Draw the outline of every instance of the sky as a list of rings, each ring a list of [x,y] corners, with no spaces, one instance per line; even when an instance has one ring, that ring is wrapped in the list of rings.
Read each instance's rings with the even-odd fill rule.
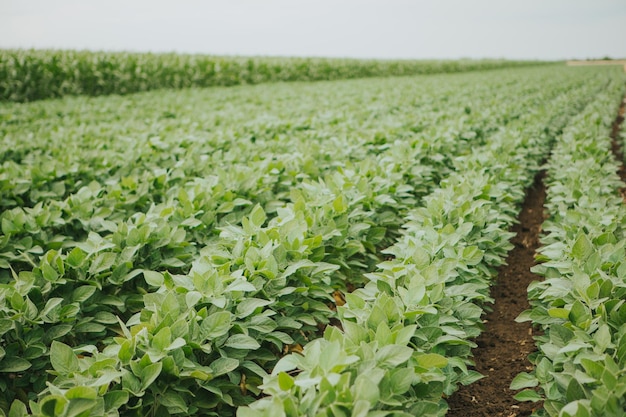
[[[173,1],[151,0],[0,0],[0,48],[48,48],[123,51],[199,53],[223,55],[315,56],[369,58],[445,59],[464,58],[497,58],[557,60],[575,58],[626,58],[626,0],[260,0],[181,0]]]

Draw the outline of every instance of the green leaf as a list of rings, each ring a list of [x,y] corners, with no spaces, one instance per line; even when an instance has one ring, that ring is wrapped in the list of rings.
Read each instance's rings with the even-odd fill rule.
[[[135,354],[135,345],[133,340],[126,339],[122,343],[118,353],[118,357],[123,364],[128,364],[131,360]]]
[[[572,378],[569,383],[567,388],[565,397],[567,402],[571,402],[582,399],[586,399],[585,391],[581,385],[576,379]]]
[[[510,385],[510,390],[519,390],[525,388],[536,387],[539,382],[535,376],[527,373],[523,372],[515,376]]]
[[[482,261],[483,257],[483,253],[478,247],[474,246],[468,246],[463,249],[463,255],[462,253],[463,259],[467,265],[477,265]]]
[[[128,391],[118,390],[113,391],[109,391],[104,394],[105,407],[106,411],[119,409],[121,406],[127,403],[129,399],[129,395]]]
[[[13,320],[9,319],[0,318],[0,336],[1,336],[6,333],[13,328],[14,324]]]
[[[29,414],[26,406],[22,401],[18,400],[14,400],[11,405],[10,409],[9,410],[8,417],[23,417]]]
[[[250,215],[250,220],[252,224],[259,228],[263,225],[267,217],[263,209],[260,205],[256,205],[252,211]]]
[[[96,291],[96,287],[92,285],[84,285],[75,289],[72,294],[71,298],[72,302],[78,302],[80,303],[85,301],[91,297]]]
[[[228,338],[224,346],[239,349],[257,350],[261,345],[253,338],[249,336],[242,334],[237,334]]]
[[[427,353],[425,354],[421,354],[416,356],[415,358],[417,362],[421,367],[428,368],[442,368],[448,365],[448,359],[441,355],[433,353]]]
[[[43,277],[48,281],[52,282],[56,282],[58,279],[58,274],[56,270],[53,267],[46,263],[45,263],[41,265],[41,269]]]
[[[59,324],[61,325],[54,326],[48,329],[46,333],[46,339],[50,341],[56,339],[57,339],[67,334],[72,330],[73,326],[69,324]]]
[[[393,394],[398,395],[402,395],[406,393],[410,388],[412,384],[415,379],[416,375],[412,366],[407,368],[398,368],[391,371],[389,383],[388,387]]]
[[[40,407],[42,414],[46,417],[57,417],[63,415],[66,406],[68,402],[65,398],[59,395],[50,395],[43,398],[40,403]]]
[[[572,306],[569,313],[568,317],[571,322],[578,326],[582,326],[586,321],[591,319],[590,314],[587,309],[583,304],[583,303],[578,300],[576,300]]]
[[[239,366],[239,362],[237,359],[229,358],[219,358],[213,362],[209,365],[215,376],[223,375],[234,370]]]
[[[355,400],[365,400],[369,402],[371,406],[375,406],[378,402],[380,398],[380,391],[377,383],[369,378],[366,372],[358,375],[352,388],[353,393]]]
[[[604,352],[609,345],[610,345],[612,340],[610,328],[607,324],[602,324],[598,329],[594,335],[594,340],[595,340],[600,351]]]
[[[538,393],[536,391],[527,389],[520,392],[515,395],[514,398],[518,401],[523,402],[528,401],[535,402],[542,401],[544,398]]]
[[[141,389],[146,390],[156,379],[160,375],[162,368],[162,362],[157,362],[146,366],[141,370],[141,374],[137,376],[141,377]]]
[[[188,406],[180,395],[174,392],[167,392],[160,397],[161,404],[165,406],[170,414],[183,414],[187,415],[189,413]]]
[[[85,260],[87,255],[84,251],[77,247],[75,247],[67,256],[66,260],[68,264],[72,267],[76,268],[82,265],[83,261]]]
[[[267,305],[271,304],[272,301],[255,298],[247,298],[238,304],[236,310],[236,314],[238,318],[243,318],[247,317],[253,313],[254,313],[256,309]]]
[[[602,375],[605,370],[604,364],[600,361],[597,362],[587,358],[581,358],[581,363],[587,373],[596,379],[601,379]]]
[[[5,356],[0,363],[0,372],[21,372],[28,369],[33,365],[25,359],[19,357],[9,356]]]
[[[79,368],[79,362],[71,347],[62,343],[57,341],[53,341],[50,350],[50,358],[52,366],[56,371],[65,374],[77,371]]]
[[[272,375],[275,375],[280,372],[288,372],[293,370],[297,368],[300,364],[299,358],[294,354],[290,354],[285,356],[284,356],[277,362],[272,371]]]
[[[101,415],[101,411],[103,411],[103,403],[102,399],[92,399],[79,398],[70,400],[66,412],[63,416],[70,417],[79,417],[95,415]]]
[[[382,348],[377,352],[375,356],[378,363],[382,366],[390,367],[394,367],[399,365],[407,361],[411,357],[413,353],[413,349],[406,346],[398,345],[387,345]]]
[[[576,241],[572,248],[572,255],[577,259],[583,261],[589,257],[593,252],[593,244],[589,240],[586,235],[582,234]]]
[[[551,317],[558,318],[567,319],[570,311],[564,308],[551,308],[549,309],[548,310],[548,315]]]
[[[110,252],[102,252],[97,255],[92,262],[89,269],[89,274],[95,275],[110,269],[114,265],[117,258],[117,254]]]
[[[169,327],[164,327],[153,337],[152,344],[156,349],[160,351],[164,351],[168,348],[171,343],[171,331]]]
[[[280,389],[284,391],[288,391],[293,387],[295,383],[293,378],[285,372],[280,372],[278,375],[278,382]]]
[[[559,414],[560,417],[590,417],[590,412],[586,404],[581,401],[573,401],[566,404],[561,410]]]
[[[208,338],[216,338],[221,336],[227,333],[231,326],[231,314],[226,311],[220,311],[210,315],[205,319],[203,321],[201,325],[202,330],[203,330]]]
[[[78,386],[69,389],[65,395],[67,399],[96,399],[97,395],[96,391],[90,387]]]
[[[63,298],[50,298],[46,303],[44,307],[40,312],[40,317],[44,317],[48,314],[53,310],[62,304],[64,300]],[[49,323],[49,320],[44,319],[44,321],[48,321]]]
[[[160,273],[155,271],[147,270],[143,270],[144,280],[145,278],[146,284],[147,283],[152,286],[159,287],[163,285],[164,283],[164,278],[163,274]]]

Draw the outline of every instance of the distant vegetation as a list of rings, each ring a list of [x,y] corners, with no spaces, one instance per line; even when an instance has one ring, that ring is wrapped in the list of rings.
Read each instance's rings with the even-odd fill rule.
[[[536,61],[479,60],[431,60],[427,61],[407,60],[372,60],[309,58],[225,57],[198,55],[73,51],[51,50],[0,50],[0,101],[24,102],[70,95],[88,95],[125,94],[156,89],[221,86],[282,81],[306,81],[459,72],[540,64]]]

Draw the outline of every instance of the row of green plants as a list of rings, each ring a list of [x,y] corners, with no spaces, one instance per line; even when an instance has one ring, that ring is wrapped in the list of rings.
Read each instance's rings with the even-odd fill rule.
[[[238,417],[301,416],[442,416],[448,411],[444,397],[453,393],[459,383],[468,384],[482,377],[470,369],[472,339],[480,333],[484,306],[490,301],[489,288],[497,266],[501,265],[511,246],[509,228],[514,221],[526,188],[532,183],[543,159],[548,154],[553,137],[559,133],[571,115],[576,113],[604,86],[602,82],[562,96],[558,100],[532,110],[517,123],[507,127],[485,148],[457,161],[457,170],[442,182],[442,186],[426,198],[424,207],[409,212],[404,234],[395,245],[383,252],[393,256],[390,260],[380,263],[376,272],[365,275],[370,280],[363,288],[346,295],[346,304],[338,308],[340,325],[327,327],[323,337],[310,342],[301,353],[291,353],[280,360],[262,386],[265,397],[247,407],[238,408]]]
[[[543,401],[543,406],[535,415],[558,417],[624,416],[626,408],[626,207],[617,189],[624,186],[616,172],[620,163],[612,156],[610,132],[620,102],[624,95],[624,79],[609,84],[593,103],[570,124],[558,142],[547,165],[547,212],[549,217],[543,225],[544,234],[537,259],[541,263],[532,270],[545,279],[531,284],[528,291],[532,308],[518,317],[541,327],[541,336],[536,337],[538,351],[530,357],[535,367],[533,372],[519,374],[512,383],[514,389],[529,388],[518,394],[518,398],[533,401]]]
[[[191,252],[189,234],[206,222],[197,222],[194,215],[208,204],[198,191],[209,182],[193,183],[193,189],[177,190],[176,198],[132,216],[128,221],[116,224],[109,218],[101,219],[112,229],[92,230],[93,211],[85,211],[84,225],[88,237],[62,250],[48,247],[37,268],[18,273],[12,288],[18,288],[25,304],[19,304],[15,291],[7,291],[5,299],[16,300],[7,311],[29,307],[30,321],[9,329],[5,335],[12,349],[6,359],[7,371],[16,375],[7,391],[23,399],[44,389],[47,371],[54,366],[52,346],[112,344],[107,338],[119,332],[116,316],[129,326],[136,311],[148,312],[152,301],[141,293],[153,292],[169,278],[178,282],[185,278],[175,272],[182,262],[208,258],[210,262],[197,261],[189,272],[198,284],[209,281],[193,293],[209,296],[207,288],[228,281],[223,270],[209,279],[206,268],[214,268],[213,259],[231,259],[227,270],[247,270],[246,279],[257,273],[245,258],[265,248],[270,235],[273,247],[264,249],[280,254],[270,268],[274,276],[287,270],[285,277],[266,284],[258,276],[256,284],[263,288],[262,295],[248,294],[254,305],[275,309],[291,319],[287,328],[267,320],[261,329],[269,334],[255,334],[255,339],[265,343],[260,360],[256,349],[246,356],[239,344],[236,349],[242,357],[235,369],[211,375],[205,389],[221,390],[223,396],[201,407],[224,416],[223,408],[249,402],[260,380],[247,366],[258,372],[271,369],[285,343],[304,345],[309,335],[334,314],[325,303],[334,301],[331,295],[337,288],[345,288],[345,284],[336,280],[350,272],[349,279],[375,254],[388,228],[401,221],[403,212],[416,203],[416,194],[405,182],[408,177],[414,185],[425,179],[411,176],[424,160],[396,150],[389,154],[385,148],[375,159],[325,175],[323,182],[307,181],[292,185],[290,196],[291,204],[273,213],[271,221],[279,222],[280,227],[270,223],[259,237],[256,229],[267,215],[260,206],[236,222],[242,226],[219,227],[220,239],[196,254]],[[56,205],[41,206],[30,212],[32,221],[20,219],[21,210],[10,210],[3,214],[3,230],[10,242],[32,227],[38,232],[62,221],[64,212],[76,215],[82,205],[93,208],[93,201],[78,200],[83,192],[69,197],[66,208],[50,218],[45,211]],[[178,409],[153,399],[130,405],[140,414],[152,409],[176,413]],[[166,377],[160,377],[145,395],[160,398],[156,387],[170,384]],[[446,152],[448,158],[461,149],[464,142],[453,137]],[[234,318],[242,297],[238,294],[233,302],[221,305],[222,309],[231,308]],[[509,107],[494,103],[488,112],[490,117]],[[244,390],[229,380],[234,376],[248,380]],[[213,354],[228,354],[231,359],[238,358],[229,346]],[[311,283],[295,272],[301,269],[317,283]],[[232,297],[229,287],[221,296],[223,301]],[[328,274],[340,269],[346,273],[336,273],[331,283]],[[39,319],[39,314],[49,315],[51,308],[54,312],[51,318]],[[249,287],[240,278],[238,291]],[[558,92],[572,87],[558,83]],[[53,244],[38,235],[41,245]],[[169,322],[159,315],[154,323]],[[206,355],[205,361],[212,363],[217,358]],[[19,369],[29,366],[28,373],[20,374]],[[64,401],[50,395],[47,401]],[[190,291],[187,284],[176,292]],[[52,220],[50,225],[39,224],[42,220]],[[71,316],[59,313],[70,308]],[[312,268],[320,268],[320,279]],[[422,158],[431,154],[421,149]],[[87,380],[79,379],[79,384],[88,385]],[[24,345],[15,344],[18,340],[28,341]],[[168,310],[159,304],[159,313]],[[88,196],[100,194],[96,188]],[[76,239],[76,231],[66,238]],[[198,337],[206,339],[208,334],[200,333]],[[411,149],[403,146],[399,149],[407,152]],[[95,407],[96,416],[103,409]],[[133,391],[137,397],[144,391]],[[196,267],[203,273],[196,276]],[[273,325],[278,331],[268,331]],[[242,241],[250,244],[239,247]],[[244,262],[239,259],[244,252]]]
[[[314,58],[226,57],[202,55],[75,51],[69,50],[0,50],[0,101],[14,101],[21,102],[60,97],[67,95],[83,95],[126,94],[157,89],[222,86],[282,81],[310,81],[460,72],[500,68],[517,67],[544,64],[534,61],[482,60],[419,61],[411,60],[370,60]]]

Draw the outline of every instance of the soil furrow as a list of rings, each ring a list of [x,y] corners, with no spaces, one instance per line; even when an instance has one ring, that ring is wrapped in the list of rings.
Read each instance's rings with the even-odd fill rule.
[[[616,118],[612,126],[611,136],[612,140],[612,150],[615,157],[619,164],[618,174],[623,182],[626,182],[626,167],[624,164],[624,157],[623,148],[620,137],[621,126],[624,120],[626,109],[626,96],[622,101]],[[626,202],[626,187],[621,187],[620,192]]]
[[[497,281],[491,291],[492,296],[495,300],[492,311],[485,315],[485,329],[475,342],[479,345],[474,352],[475,369],[486,377],[468,386],[463,386],[448,400],[450,409],[447,415],[453,417],[515,417],[528,416],[541,404],[521,403],[513,399],[516,392],[509,389],[510,382],[518,373],[531,370],[532,366],[527,357],[535,348],[531,323],[518,323],[514,320],[520,313],[530,307],[527,300],[527,286],[538,277],[529,270],[535,263],[534,254],[539,245],[539,236],[544,219],[543,208],[545,197],[545,188],[542,180],[545,173],[541,172],[536,178],[533,186],[528,190],[519,219],[519,223],[512,228],[516,235],[512,240],[515,246],[508,254],[507,263],[499,269]]]

